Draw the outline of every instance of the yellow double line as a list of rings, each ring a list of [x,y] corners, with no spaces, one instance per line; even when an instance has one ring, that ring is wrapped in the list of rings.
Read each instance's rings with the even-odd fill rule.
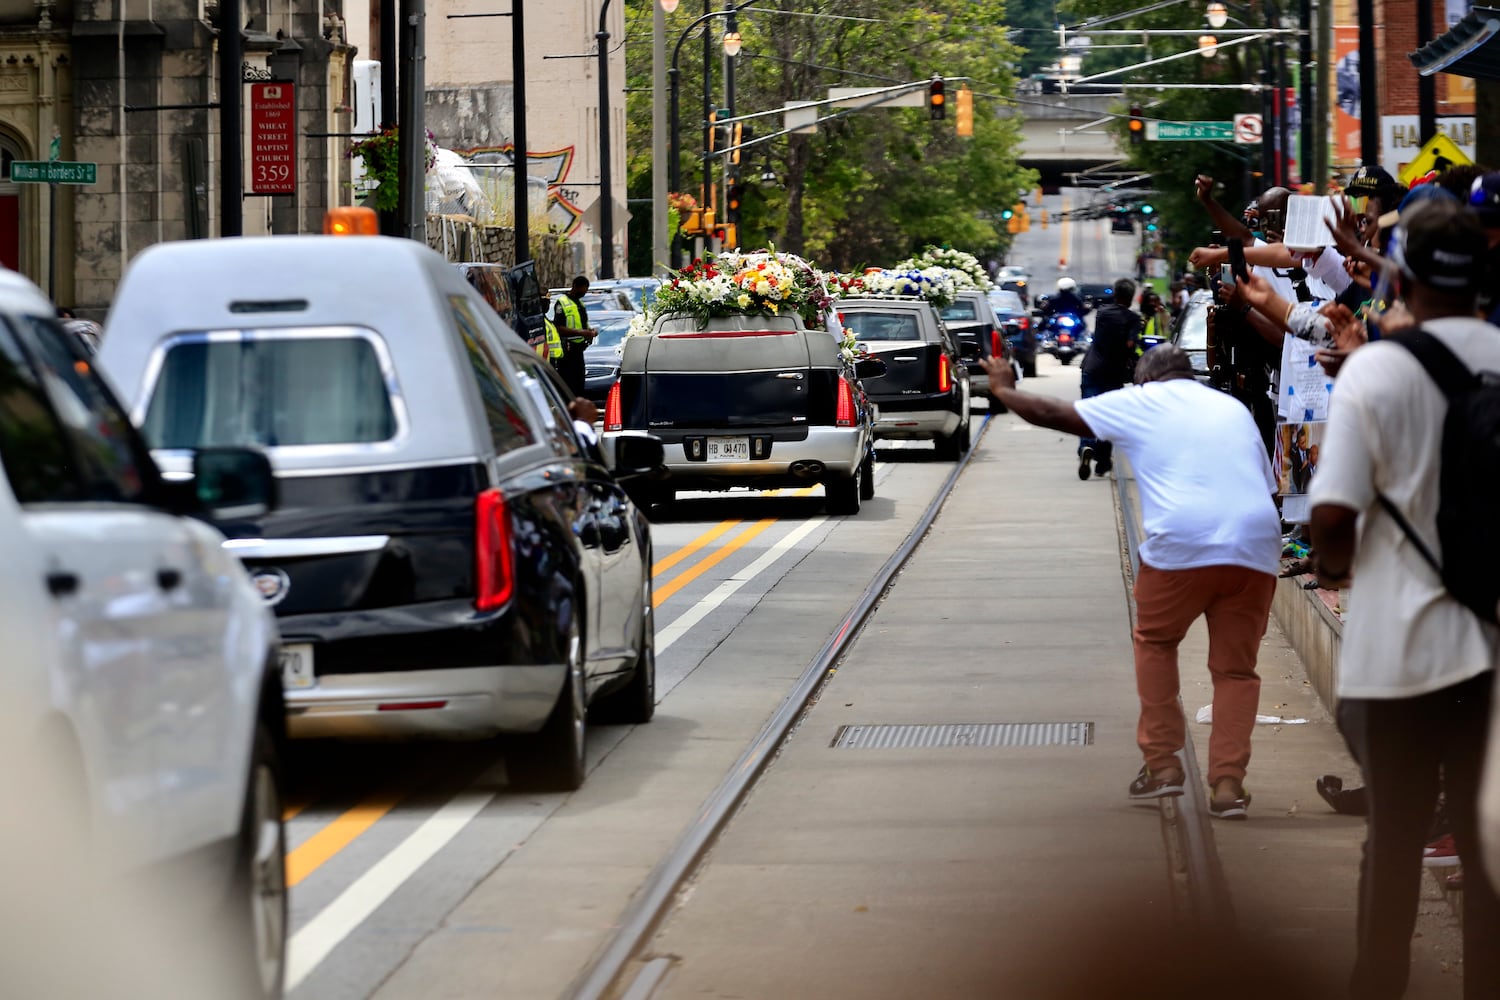
[[[757,521],[708,556],[653,591],[653,607],[659,607],[665,601],[776,523],[778,519],[768,518]],[[655,564],[653,568],[653,579],[681,563],[743,522],[737,518],[721,522],[681,548]],[[807,487],[795,491],[789,495],[798,497],[810,495],[815,487]]]

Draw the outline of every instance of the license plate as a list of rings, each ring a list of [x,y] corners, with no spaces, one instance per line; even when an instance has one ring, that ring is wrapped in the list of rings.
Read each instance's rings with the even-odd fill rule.
[[[313,646],[309,643],[283,646],[280,652],[280,662],[284,690],[306,689],[316,686],[316,676],[314,670]]]
[[[725,462],[748,461],[750,457],[749,439],[745,437],[708,437],[707,442],[707,462]]]

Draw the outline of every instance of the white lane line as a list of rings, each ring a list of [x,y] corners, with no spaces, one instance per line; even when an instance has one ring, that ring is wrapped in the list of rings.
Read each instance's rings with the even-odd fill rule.
[[[818,516],[807,521],[784,537],[744,569],[729,577],[708,595],[656,634],[655,652],[660,655],[694,626],[745,585],[776,562],[784,553],[828,520],[824,516]]]
[[[345,939],[416,872],[445,846],[494,799],[496,791],[461,791],[307,923],[290,941],[285,989],[289,994]]]

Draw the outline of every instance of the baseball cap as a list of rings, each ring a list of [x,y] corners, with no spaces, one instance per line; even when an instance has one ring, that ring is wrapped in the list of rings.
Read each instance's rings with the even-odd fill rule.
[[[1480,283],[1487,240],[1476,216],[1455,198],[1441,199],[1433,198],[1424,200],[1403,211],[1392,244],[1391,258],[1404,275],[1416,281],[1444,291],[1461,293],[1474,291]]]
[[[1416,206],[1428,202],[1445,202],[1457,204],[1458,200],[1451,192],[1437,184],[1427,183],[1412,188],[1401,200],[1397,208],[1382,215],[1378,221],[1378,226],[1382,229],[1397,225],[1406,216],[1407,212]]]
[[[1346,194],[1352,197],[1384,196],[1395,190],[1401,190],[1402,186],[1388,171],[1377,165],[1362,165],[1357,170],[1344,190]]]
[[[1476,178],[1471,186],[1468,203],[1477,215],[1482,225],[1491,228],[1500,227],[1500,172],[1485,173]]]

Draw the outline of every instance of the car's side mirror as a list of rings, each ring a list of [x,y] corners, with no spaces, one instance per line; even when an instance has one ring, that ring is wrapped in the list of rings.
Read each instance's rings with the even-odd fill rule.
[[[610,472],[618,479],[652,474],[662,469],[665,463],[665,453],[662,441],[653,435],[635,432],[608,435],[600,442]]]
[[[854,372],[858,379],[876,378],[884,376],[887,372],[887,366],[884,361],[876,358],[868,358],[855,361]]]
[[[196,450],[193,459],[193,490],[201,510],[215,520],[259,517],[275,507],[277,487],[269,458],[261,450],[239,447],[212,447]]]
[[[959,344],[959,353],[960,359],[966,362],[977,361],[981,359],[981,351],[978,343],[971,341],[961,341]]]

